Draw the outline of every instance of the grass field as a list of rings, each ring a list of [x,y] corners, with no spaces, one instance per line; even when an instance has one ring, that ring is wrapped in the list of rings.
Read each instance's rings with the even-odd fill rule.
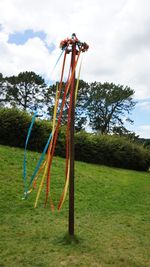
[[[56,267],[67,266],[72,267],[76,266],[103,267],[109,266],[116,267],[150,267],[150,261],[150,173],[138,172],[129,170],[125,170],[77,162],[75,166],[76,171],[75,216],[75,231],[79,242],[69,243],[65,237],[68,225],[68,203],[67,199],[59,214],[56,210],[53,214],[49,207],[43,209],[44,196],[45,192],[43,192],[36,209],[33,208],[36,192],[32,193],[28,200],[22,200],[23,190],[22,172],[23,150],[19,149],[0,146],[0,248],[1,252],[0,261],[0,267],[24,267],[33,266],[45,267],[52,266]],[[65,164],[64,160],[60,158],[55,158],[53,163],[52,174],[52,196],[56,207],[63,188]],[[38,153],[28,152],[28,174],[31,175],[39,155]]]

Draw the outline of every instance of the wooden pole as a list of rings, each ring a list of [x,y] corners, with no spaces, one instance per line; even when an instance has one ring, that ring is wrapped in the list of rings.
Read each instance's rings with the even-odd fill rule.
[[[75,119],[75,72],[74,67],[75,69],[76,55],[80,52],[84,52],[88,50],[89,46],[84,42],[79,41],[74,32],[71,39],[65,39],[61,41],[60,45],[61,49],[65,49],[68,54],[71,52],[71,69],[73,77],[72,79],[70,91],[71,91],[71,100],[70,98],[71,104],[70,102],[71,108],[71,119],[70,123],[69,148],[70,164],[69,183],[69,213],[68,228],[68,232],[71,238],[74,237],[74,139]]]
[[[71,90],[73,93],[72,101],[71,106],[72,106],[71,110],[71,114],[70,131],[70,171],[69,190],[69,235],[73,237],[74,235],[74,131],[75,113],[75,71],[74,74],[71,85]],[[71,64],[71,68],[73,72],[76,56],[76,43],[75,41],[72,45]]]

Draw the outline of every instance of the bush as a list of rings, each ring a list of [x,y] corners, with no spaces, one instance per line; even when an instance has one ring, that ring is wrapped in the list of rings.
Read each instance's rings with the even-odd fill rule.
[[[13,146],[23,147],[25,142],[27,131],[30,121],[30,117],[28,114],[21,112],[16,109],[9,109],[3,108],[5,109],[0,109],[0,125],[1,129],[0,134],[0,140],[1,144]]]
[[[100,135],[90,134],[83,131],[75,134],[75,159],[86,162],[100,164],[117,167],[137,170],[144,171],[148,170],[150,165],[150,152],[146,149],[142,145],[134,143],[124,137],[104,135]],[[1,128],[0,135],[0,143],[4,145],[14,146],[19,147],[24,147],[27,134],[29,126],[31,122],[31,116],[25,112],[20,111],[15,109],[0,108],[0,124]],[[51,123],[45,120],[41,120],[37,118],[34,125],[28,145],[28,149],[37,151],[41,152],[43,149],[51,132],[52,128]],[[65,157],[65,127],[62,127],[59,132],[55,154],[60,156]]]
[[[98,135],[90,134],[83,132],[81,132],[75,135],[75,154],[77,160],[82,160],[88,162],[94,163],[123,168],[130,169],[145,171],[149,169],[150,163],[150,152],[141,145],[134,143],[127,139],[128,138],[112,135],[114,136],[106,135]]]
[[[15,109],[1,108],[0,111],[0,144],[18,147],[24,147],[29,127],[31,122],[32,116],[25,112]],[[37,118],[36,118],[31,134],[28,145],[28,149],[33,150],[40,152],[43,150],[46,143],[51,132],[52,128],[51,122],[50,122],[46,120],[41,120]],[[58,140],[57,139],[56,155],[65,156],[65,135],[64,131],[59,131]]]

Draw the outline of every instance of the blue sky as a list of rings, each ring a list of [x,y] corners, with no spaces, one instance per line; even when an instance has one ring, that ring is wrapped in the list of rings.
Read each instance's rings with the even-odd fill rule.
[[[0,71],[5,75],[17,74],[22,71],[34,71],[44,77],[46,81],[57,80],[61,71],[59,66],[52,75],[52,70],[57,59],[60,54],[59,42],[68,36],[69,38],[74,31],[80,39],[87,42],[90,46],[89,51],[83,56],[83,64],[81,78],[88,82],[98,81],[99,82],[111,82],[128,86],[135,90],[135,94],[134,98],[138,103],[131,117],[135,123],[130,129],[134,131],[142,137],[150,138],[150,77],[149,73],[150,67],[150,48],[149,27],[150,17],[149,13],[150,7],[150,1],[146,0],[106,0],[75,0],[77,1],[67,0],[63,1],[57,0],[53,1],[45,0],[44,5],[42,1],[38,0],[29,1],[1,0],[0,5],[1,14],[0,19]]]
[[[31,29],[28,29],[23,32],[19,32],[11,33],[8,38],[8,43],[13,44],[19,45],[23,45],[30,39],[36,38],[36,37],[40,39],[44,42],[46,47],[49,51],[51,53],[56,47],[54,43],[47,44],[45,41],[46,37],[46,33],[43,31],[39,31],[35,32]]]
[[[42,31],[35,32],[31,29],[28,29],[23,32],[18,32],[12,33],[10,34],[8,39],[8,43],[12,43],[13,45],[13,43],[17,45],[21,45],[25,44],[28,40],[29,39],[37,37],[44,41],[46,37],[46,34]]]
[[[144,110],[140,108],[137,105],[134,110],[132,112],[131,118],[133,119],[134,123],[134,124],[130,126],[128,124],[128,128],[132,131],[136,132],[138,134],[142,137],[149,138],[150,134],[149,135],[150,131],[150,128],[148,127],[147,126],[149,122],[150,115],[150,111],[146,110]],[[146,133],[142,134],[140,133],[143,133],[143,131]]]

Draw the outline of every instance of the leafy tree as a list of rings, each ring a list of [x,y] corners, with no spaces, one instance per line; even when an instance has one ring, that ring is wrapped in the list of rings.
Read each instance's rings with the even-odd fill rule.
[[[129,139],[133,141],[139,141],[139,135],[138,135],[134,132],[128,130],[123,126],[114,126],[113,129],[113,133],[116,135],[127,137]]]
[[[87,118],[87,104],[88,96],[89,84],[86,82],[82,80],[80,80],[79,85],[77,97],[76,103],[75,114],[75,127],[76,131],[81,131],[79,130],[85,129],[85,127],[87,123],[88,119]]]
[[[76,131],[81,131],[79,130],[83,129],[86,124],[87,120],[86,110],[86,106],[88,91],[88,87],[89,87],[88,83],[87,83],[82,80],[80,80],[79,85],[77,97],[75,112],[75,127]],[[56,91],[56,84],[50,86],[46,92],[45,93],[45,104],[47,107],[48,114],[50,117],[52,119],[54,107]],[[68,94],[66,101],[66,103],[64,107],[62,119],[62,124],[66,124],[68,116],[69,99],[69,95]],[[66,83],[63,83],[61,93],[59,106],[58,111],[60,108],[61,104],[61,100],[63,96],[64,90]]]
[[[150,139],[143,139],[143,141],[144,147],[150,150]]]
[[[46,89],[46,85],[43,78],[35,73],[33,72],[29,72],[25,71],[27,72],[22,72],[17,76],[6,77],[5,79],[7,83],[6,90],[6,99],[10,104],[10,105],[14,107],[18,107],[24,110],[30,109],[32,107],[41,103],[43,103],[43,98],[44,92]]]
[[[44,103],[47,109],[47,112],[48,118],[49,116],[52,121],[53,115],[55,102],[56,94],[56,90],[58,83],[57,81],[55,84],[49,86],[45,92],[44,97]],[[60,98],[62,98],[62,93],[64,90],[65,84],[63,83],[62,85],[62,89]]]
[[[0,73],[0,106],[4,106],[4,105],[6,101],[6,94],[5,85],[5,81],[3,77],[2,73]]]
[[[113,132],[114,129],[115,131],[116,126],[123,130],[125,121],[129,121],[127,122],[132,123],[134,122],[128,117],[127,117],[135,106],[136,102],[132,99],[134,92],[130,87],[125,87],[121,85],[116,85],[112,83],[107,83],[107,82],[103,84],[99,82],[95,82],[90,84],[89,91],[89,97],[87,103],[88,114],[90,119],[90,124],[93,130],[100,131],[101,134],[105,134]]]

